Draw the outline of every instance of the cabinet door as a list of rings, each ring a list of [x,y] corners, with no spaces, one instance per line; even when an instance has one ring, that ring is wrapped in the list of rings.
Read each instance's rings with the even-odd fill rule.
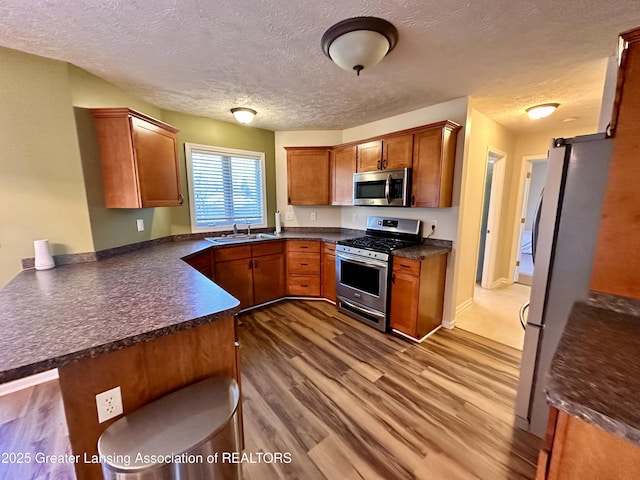
[[[252,258],[244,258],[240,259],[220,262],[216,262],[215,269],[215,280],[217,284],[239,300],[241,309],[248,308],[254,304],[253,297],[252,262]]]
[[[359,172],[380,170],[382,167],[382,140],[378,140],[357,145],[357,171]]]
[[[452,199],[453,177],[455,154],[455,145],[457,137],[457,128],[452,128],[448,124],[440,128],[435,128],[414,134],[412,190],[412,207],[446,208],[451,206]]]
[[[394,169],[409,168],[412,166],[413,148],[413,134],[383,139],[383,158],[382,165],[383,169]]]
[[[143,120],[132,117],[131,119],[134,148],[137,166],[141,201],[143,207],[176,206],[180,204],[180,191],[179,170],[177,156],[177,143],[175,134]]]
[[[331,152],[331,163],[330,167],[331,171],[332,189],[332,205],[353,205],[353,175],[356,171],[356,146],[347,147],[336,149]]]
[[[287,150],[288,203],[292,205],[330,205],[329,178],[329,149],[324,149],[309,149],[301,150],[291,149]]]
[[[285,296],[286,284],[284,253],[268,255],[253,258],[253,288],[254,304],[259,305]]]
[[[417,330],[417,317],[420,285],[419,284],[419,277],[400,271],[394,271],[392,275],[390,319],[390,327],[411,336],[416,338]]]
[[[336,289],[335,244],[324,242],[323,247],[322,283],[322,296],[335,302],[336,300]]]

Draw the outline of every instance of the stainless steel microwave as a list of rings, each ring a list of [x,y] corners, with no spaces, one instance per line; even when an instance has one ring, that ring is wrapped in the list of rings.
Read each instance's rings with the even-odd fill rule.
[[[404,168],[405,169],[375,171],[356,173],[353,174],[353,205],[380,206],[410,206],[411,188],[411,168]]]

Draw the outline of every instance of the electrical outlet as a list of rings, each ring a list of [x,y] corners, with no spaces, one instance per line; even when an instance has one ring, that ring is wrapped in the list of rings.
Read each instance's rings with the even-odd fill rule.
[[[120,386],[103,392],[96,395],[96,403],[99,423],[100,423],[122,414],[123,410],[122,399]]]
[[[317,219],[317,213],[315,212],[311,212],[310,214],[310,218],[312,221],[316,221]]]
[[[437,222],[436,220],[432,220],[430,223],[431,227],[431,232],[435,231],[437,228]]]
[[[136,220],[137,230],[139,232],[144,231],[144,220],[142,219],[138,219]]]
[[[293,211],[286,211],[285,215],[285,219],[288,221],[293,221],[294,219]]]

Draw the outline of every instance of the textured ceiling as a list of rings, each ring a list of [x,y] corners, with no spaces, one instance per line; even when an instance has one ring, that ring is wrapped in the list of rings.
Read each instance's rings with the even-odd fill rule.
[[[618,33],[640,25],[640,11],[637,0],[437,0],[155,0],[65,0],[1,0],[0,5],[0,45],[75,64],[163,108],[230,121],[230,107],[247,106],[258,110],[254,126],[275,130],[343,129],[470,94],[477,109],[514,131],[523,132],[552,127],[568,117],[577,117],[576,123],[597,121],[608,56],[614,55]],[[320,39],[326,29],[342,19],[363,15],[379,16],[392,22],[400,32],[397,47],[378,65],[358,76],[337,67],[321,52]],[[527,106],[550,101],[562,104],[550,118],[532,123],[523,111]]]

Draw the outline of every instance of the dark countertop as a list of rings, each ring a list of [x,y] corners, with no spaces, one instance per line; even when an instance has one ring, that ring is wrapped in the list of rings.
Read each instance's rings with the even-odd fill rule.
[[[583,303],[575,303],[562,336],[546,379],[547,399],[551,405],[615,435],[640,446],[640,360],[638,356],[640,349],[640,317]]]
[[[29,270],[22,271],[0,291],[0,384],[5,382],[62,366],[78,359],[93,356],[201,324],[234,315],[239,309],[239,301],[180,259],[210,246],[209,241],[200,241],[167,242],[100,261],[70,264],[43,271]]]
[[[21,271],[0,293],[0,384],[9,381],[65,365],[75,360],[94,356],[232,315],[239,311],[239,301],[180,259],[207,249],[291,239],[316,240],[335,242],[363,235],[363,231],[334,229],[300,230],[292,229],[277,235],[275,239],[217,244],[202,239],[190,240],[188,235],[120,247],[107,251],[65,256],[64,263],[51,270],[37,271],[33,269]],[[394,255],[417,259],[449,252],[452,248],[438,245],[422,245],[396,251]]]

